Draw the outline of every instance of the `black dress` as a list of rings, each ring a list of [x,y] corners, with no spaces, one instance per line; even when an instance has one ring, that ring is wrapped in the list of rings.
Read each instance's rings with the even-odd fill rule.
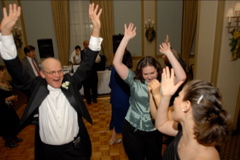
[[[17,128],[20,120],[15,110],[11,101],[6,101],[5,98],[12,96],[12,88],[9,84],[8,87],[4,87],[0,86],[0,136],[1,136],[5,139],[17,135]]]
[[[179,127],[179,131],[175,138],[174,139],[167,147],[164,152],[163,159],[164,160],[180,160],[178,153],[178,145],[180,140],[182,136],[182,130],[180,124]]]

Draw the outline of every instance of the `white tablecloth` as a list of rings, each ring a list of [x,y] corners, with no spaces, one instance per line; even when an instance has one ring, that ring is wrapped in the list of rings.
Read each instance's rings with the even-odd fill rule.
[[[110,70],[107,70],[103,71],[99,71],[97,72],[98,76],[98,94],[106,94],[110,93],[111,89],[109,88],[109,84],[111,72]],[[83,86],[80,90],[80,92],[83,96],[84,94]]]
[[[111,90],[108,85],[109,85],[110,78],[111,72],[110,70],[107,70],[103,71],[97,71],[98,77],[98,94],[106,94],[110,93]],[[69,73],[72,69],[73,68],[74,73],[76,70],[79,66],[80,65],[74,65],[72,66],[63,66],[64,75],[65,73]],[[80,90],[81,95],[84,95],[83,85],[82,88]]]

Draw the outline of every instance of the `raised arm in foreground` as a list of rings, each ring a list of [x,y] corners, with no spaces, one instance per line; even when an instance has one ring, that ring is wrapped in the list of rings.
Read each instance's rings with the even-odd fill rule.
[[[21,13],[21,8],[15,4],[10,4],[9,7],[9,13],[8,15],[7,10],[4,6],[3,11],[3,18],[1,22],[0,28],[2,36],[1,34],[1,37],[2,41],[0,44],[0,53],[2,58],[6,60],[12,59],[16,57],[17,56],[17,52],[16,47],[14,43],[13,36],[11,35],[11,31],[13,27],[16,23]]]
[[[113,61],[114,66],[117,72],[122,79],[126,79],[128,74],[128,68],[124,63],[123,65],[122,61],[124,54],[125,50],[130,39],[132,39],[136,34],[136,28],[133,23],[131,23],[127,26],[125,23],[124,26],[125,30],[123,39],[122,40],[115,54]]]
[[[184,70],[176,58],[173,54],[170,47],[170,42],[165,42],[159,45],[159,49],[160,47],[159,51],[164,54],[166,55],[174,70],[176,76],[175,79],[175,84],[181,81],[185,81],[186,79],[186,74]],[[168,39],[167,37],[166,39]]]
[[[101,7],[98,12],[98,10],[99,6],[97,4],[95,8],[94,7],[94,3],[93,3],[89,5],[89,17],[93,25],[93,29],[92,34],[93,37],[99,37],[100,35],[101,22],[100,21],[100,16],[102,12],[102,11]]]
[[[168,67],[166,67],[163,71],[162,76],[161,89],[160,94],[161,92],[161,97],[160,104],[157,110],[157,112],[155,124],[156,128],[163,133],[166,134],[173,136],[175,136],[177,132],[177,128],[176,124],[177,123],[170,119],[169,120],[168,114],[169,104],[171,96],[172,96],[183,82],[183,81],[178,82],[175,86],[174,79],[174,71],[175,70],[171,69],[171,74]],[[151,86],[149,86],[153,89],[157,89],[157,87]],[[155,91],[152,92],[155,93]]]
[[[21,11],[21,7],[20,7],[15,4],[10,4],[9,7],[9,14],[7,14],[7,11],[5,7],[3,9],[3,17],[0,28],[2,35],[10,35],[11,33],[11,31],[13,27],[16,23],[20,15]]]

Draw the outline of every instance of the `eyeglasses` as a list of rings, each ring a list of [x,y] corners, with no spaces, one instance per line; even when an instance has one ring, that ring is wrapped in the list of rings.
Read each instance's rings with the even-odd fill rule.
[[[56,73],[61,74],[63,73],[63,70],[57,70],[59,71],[54,71],[48,72],[44,71],[44,73],[46,73],[50,75],[55,75]]]

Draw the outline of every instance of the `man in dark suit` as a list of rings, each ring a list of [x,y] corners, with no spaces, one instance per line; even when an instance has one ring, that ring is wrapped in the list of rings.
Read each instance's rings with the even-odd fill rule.
[[[40,70],[40,66],[39,68],[38,62],[36,58],[35,49],[35,47],[31,45],[27,45],[29,46],[25,46],[24,49],[25,57],[21,60],[23,67],[24,70],[29,74],[31,78],[35,78],[36,76],[40,76],[39,72]]]
[[[97,68],[97,64],[100,63],[101,59],[101,58],[98,54],[95,61],[95,62],[91,71],[92,72],[88,72],[85,80],[83,84],[84,90],[84,96],[87,102],[87,104],[91,104],[92,100],[94,102],[92,103],[97,103],[97,99],[98,93],[97,89],[98,87],[98,81]],[[88,48],[89,43],[90,42],[86,40],[82,42],[84,43],[83,44],[84,48],[81,52],[82,59],[84,57]]]
[[[62,66],[59,60],[52,58],[45,59],[42,63],[42,68],[40,72],[41,76],[31,79],[27,73],[23,68],[17,54],[16,48],[11,34],[11,30],[20,16],[21,8],[15,5],[9,5],[9,16],[4,8],[4,17],[1,24],[2,40],[0,43],[0,53],[8,70],[12,77],[14,85],[30,97],[28,104],[25,110],[20,123],[20,130],[30,124],[36,111],[39,111],[39,125],[36,125],[40,132],[36,132],[37,147],[38,153],[35,153],[35,159],[45,160],[55,160],[59,159],[64,160],[90,160],[91,154],[91,144],[90,139],[82,118],[83,116],[88,122],[92,122],[91,118],[79,92],[87,72],[91,71],[92,66],[101,47],[102,38],[99,37],[101,28],[100,17],[102,10],[92,4],[89,5],[89,16],[93,25],[93,29],[89,47],[81,65],[73,75],[67,74],[63,75]]]

